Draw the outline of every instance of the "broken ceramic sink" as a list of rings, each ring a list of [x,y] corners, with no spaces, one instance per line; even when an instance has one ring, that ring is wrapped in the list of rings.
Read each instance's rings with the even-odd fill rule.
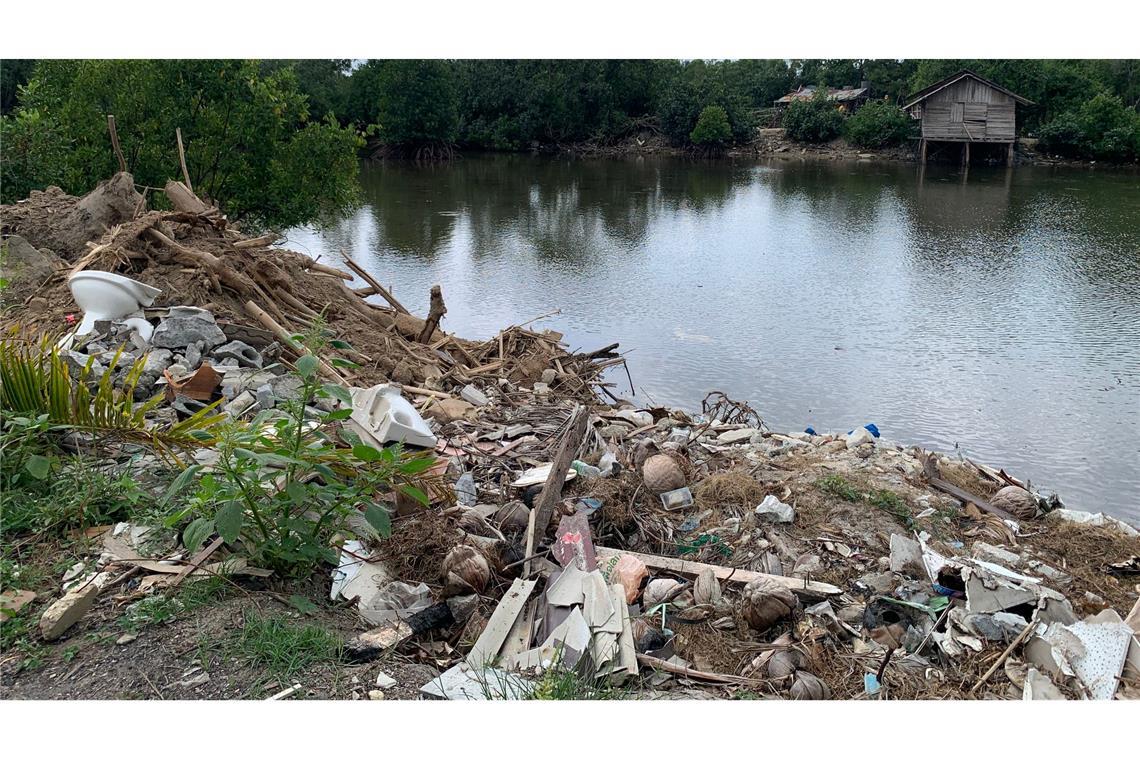
[[[396,442],[433,449],[437,440],[426,422],[410,402],[402,396],[399,386],[388,384],[380,384],[367,389],[355,388],[351,389],[353,404],[352,420],[361,426],[381,443]]]

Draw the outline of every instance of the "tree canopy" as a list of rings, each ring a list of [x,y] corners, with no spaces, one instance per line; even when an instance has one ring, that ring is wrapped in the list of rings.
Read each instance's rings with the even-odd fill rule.
[[[300,90],[296,72],[288,64],[266,72],[254,61],[218,60],[40,60],[20,96],[18,110],[3,119],[3,198],[6,203],[24,197],[29,190],[55,183],[70,193],[83,193],[118,169],[108,135],[107,115],[113,113],[127,166],[140,185],[159,187],[180,175],[175,130],[182,130],[189,172],[195,191],[221,205],[232,217],[277,226],[293,225],[350,207],[356,199],[357,149],[360,142],[355,132],[329,120],[310,119],[308,99]]]

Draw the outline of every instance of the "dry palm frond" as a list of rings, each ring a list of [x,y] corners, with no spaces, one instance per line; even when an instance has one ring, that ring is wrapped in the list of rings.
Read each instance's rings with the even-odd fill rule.
[[[164,426],[149,426],[145,417],[162,402],[161,393],[140,404],[134,404],[134,393],[145,365],[145,355],[135,360],[115,387],[113,368],[118,365],[122,349],[117,352],[110,367],[94,385],[94,392],[89,378],[93,363],[92,358],[74,380],[54,340],[46,335],[36,342],[9,336],[0,341],[0,403],[5,413],[34,417],[46,415],[52,426],[104,435],[109,438],[151,445],[160,455],[176,459],[175,450],[208,446],[215,440],[211,430],[226,417],[212,405],[179,422]]]

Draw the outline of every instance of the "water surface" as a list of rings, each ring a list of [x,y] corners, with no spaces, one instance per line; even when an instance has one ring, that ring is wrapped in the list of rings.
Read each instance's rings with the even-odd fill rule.
[[[361,173],[367,204],[357,214],[325,229],[293,229],[288,245],[336,264],[344,250],[386,284],[415,312],[426,313],[430,285],[441,283],[448,309],[444,327],[469,338],[490,337],[502,327],[560,309],[541,324],[562,331],[573,348],[592,349],[616,340],[628,354],[636,399],[694,409],[710,389],[752,402],[773,429],[845,430],[872,421],[892,440],[963,453],[1059,491],[1068,505],[1140,521],[1140,176],[1136,172],[1036,167],[969,170],[867,162],[697,162],[673,159],[575,160],[471,156],[444,166],[369,165]],[[611,377],[630,394],[624,372]]]

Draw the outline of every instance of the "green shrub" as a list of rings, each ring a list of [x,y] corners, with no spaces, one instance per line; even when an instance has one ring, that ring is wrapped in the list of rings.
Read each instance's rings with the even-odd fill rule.
[[[794,100],[787,108],[782,119],[782,125],[790,138],[799,142],[820,143],[829,141],[839,136],[844,126],[844,116],[828,98],[825,91],[822,87],[811,100]]]
[[[690,139],[694,145],[712,148],[722,148],[732,139],[732,129],[726,111],[721,106],[706,106],[701,112],[696,124],[690,135]]]
[[[913,135],[915,122],[904,112],[894,104],[883,101],[873,101],[867,103],[846,120],[844,127],[844,135],[851,144],[865,148],[876,148],[901,144]]]
[[[306,408],[322,399],[352,402],[346,388],[322,381],[317,377],[318,359],[311,353],[297,359],[296,368],[303,382],[298,398],[282,403],[285,415],[275,419],[276,410],[265,410],[247,424],[235,423],[221,429],[217,445],[219,457],[209,472],[200,477],[188,505],[166,519],[168,528],[190,520],[183,532],[183,545],[192,554],[215,533],[231,545],[239,543],[251,562],[284,575],[304,575],[323,562],[335,563],[339,555],[332,544],[333,534],[346,532],[372,539],[390,535],[390,513],[376,501],[378,494],[396,489],[426,504],[427,496],[419,486],[430,482],[425,473],[436,461],[429,455],[405,455],[397,445],[379,450],[366,445],[348,431],[342,431],[340,444],[328,433],[351,414],[350,407],[324,413],[317,421],[309,418]],[[182,491],[200,474],[201,466],[193,465],[177,477],[168,490],[166,499]]]
[[[1116,161],[1128,161],[1140,158],[1140,117],[1135,108],[1128,107],[1116,96],[1101,92],[1087,101],[1075,112],[1066,112],[1039,129],[1040,147],[1048,152],[1064,156]]]

